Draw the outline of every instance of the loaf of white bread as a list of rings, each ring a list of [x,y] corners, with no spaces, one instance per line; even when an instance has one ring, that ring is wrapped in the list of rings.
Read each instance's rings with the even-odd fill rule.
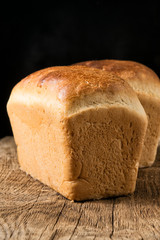
[[[109,72],[81,66],[64,66],[62,67],[53,67],[38,71],[30,75],[18,83],[13,89],[8,102],[7,108],[17,146],[18,158],[21,169],[40,181],[54,189],[70,200],[77,200],[96,199],[129,194],[134,192],[136,183],[137,173],[147,126],[147,117],[143,108],[136,94],[127,82]]]
[[[126,80],[135,91],[148,117],[148,126],[145,139],[139,167],[149,167],[154,163],[157,150],[158,143],[160,138],[160,81],[156,73],[146,66],[142,64],[133,61],[111,60],[98,60],[96,61],[89,61],[78,63],[78,65],[82,65],[93,68],[101,69],[105,71],[109,71],[114,74]]]

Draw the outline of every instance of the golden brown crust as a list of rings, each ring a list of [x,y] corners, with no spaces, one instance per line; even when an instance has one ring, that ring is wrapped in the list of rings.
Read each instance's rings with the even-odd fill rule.
[[[23,89],[30,92],[36,87],[37,91],[43,90],[52,91],[60,101],[64,101],[73,98],[79,97],[79,96],[95,92],[109,92],[112,94],[116,94],[117,92],[121,92],[125,91],[134,96],[134,93],[129,85],[123,80],[111,73],[97,69],[94,69],[83,66],[62,66],[60,67],[53,67],[44,69],[36,72],[28,76],[16,85],[15,89]]]
[[[134,80],[138,81],[137,80],[148,82],[147,81],[151,82],[158,83],[160,84],[158,76],[157,77],[156,73],[146,66],[140,63],[133,61],[113,60],[106,60],[108,59],[104,60],[89,61],[77,63],[76,65],[80,65],[90,67],[104,70],[109,71],[114,73],[118,76],[126,80],[134,81]]]

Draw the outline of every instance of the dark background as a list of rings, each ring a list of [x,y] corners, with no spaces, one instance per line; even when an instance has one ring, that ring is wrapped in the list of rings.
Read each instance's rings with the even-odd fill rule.
[[[10,94],[11,90],[16,83],[29,74],[39,69],[55,65],[68,65],[80,61],[102,59],[106,58],[132,60],[140,62],[151,68],[160,76],[160,21],[158,1],[150,1],[140,2],[130,1],[122,3],[122,1],[89,1],[61,1],[49,3],[40,1],[37,5],[29,5],[24,2],[16,6],[8,2],[1,9],[0,20],[0,25],[1,35],[0,39],[1,57],[1,86],[0,117],[1,121],[0,126],[0,137],[13,134],[12,133],[6,111],[6,104]]]

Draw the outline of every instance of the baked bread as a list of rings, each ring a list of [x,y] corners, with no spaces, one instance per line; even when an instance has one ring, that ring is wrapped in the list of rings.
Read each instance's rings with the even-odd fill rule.
[[[151,69],[144,65],[136,62],[131,61],[109,60],[100,60],[96,61],[90,61],[79,63],[77,65],[82,65],[94,68],[96,68],[112,72],[113,73],[127,81],[137,94],[139,99],[145,110],[148,116],[148,126],[145,139],[144,144],[143,150],[140,162],[140,167],[148,167],[152,165],[155,159],[158,144],[160,136],[160,82],[158,76]]]
[[[133,192],[135,188],[138,167],[147,125],[147,117],[135,93],[129,85],[123,80],[110,73],[101,70],[78,66],[72,67],[67,67],[53,67],[38,71],[30,75],[16,85],[12,92],[7,105],[8,112],[17,146],[18,156],[19,162],[22,170],[54,189],[70,200],[75,200],[98,199],[112,196],[125,195]]]

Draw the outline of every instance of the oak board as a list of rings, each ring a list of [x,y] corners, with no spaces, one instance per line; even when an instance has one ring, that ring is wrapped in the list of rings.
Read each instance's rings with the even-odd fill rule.
[[[119,240],[123,239],[138,240],[145,240],[160,239],[160,150],[158,151],[156,161],[152,167],[139,170],[135,194],[128,196],[94,201],[76,202],[71,202],[45,185],[34,179],[20,170],[17,160],[16,148],[13,137],[6,137],[0,140],[0,239],[10,239],[21,240],[25,239],[47,240],[59,239],[66,240],[98,240],[107,239]]]

